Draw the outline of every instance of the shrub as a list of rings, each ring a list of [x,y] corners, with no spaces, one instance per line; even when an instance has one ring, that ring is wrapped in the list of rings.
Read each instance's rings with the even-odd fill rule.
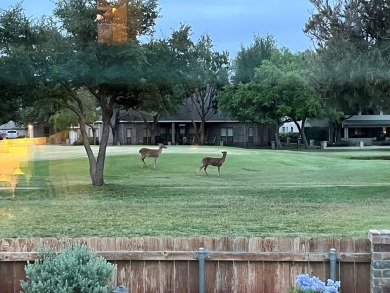
[[[83,138],[82,137],[78,138],[78,139],[74,141],[73,145],[83,145]],[[89,139],[88,137],[90,145],[94,145],[93,141],[93,137],[89,137]],[[96,144],[99,144],[99,140],[100,139],[96,138]]]
[[[50,293],[105,293],[110,292],[109,282],[115,266],[109,263],[103,257],[96,257],[94,250],[88,250],[85,245],[74,245],[64,248],[59,255],[52,248],[46,247],[42,247],[38,250],[39,256],[38,260],[33,263],[28,263],[25,267],[27,281],[21,281],[21,285],[23,292],[30,293],[39,293],[43,292]]]
[[[320,127],[306,127],[304,131],[305,131],[305,133],[307,140],[324,141],[328,141],[328,128]]]

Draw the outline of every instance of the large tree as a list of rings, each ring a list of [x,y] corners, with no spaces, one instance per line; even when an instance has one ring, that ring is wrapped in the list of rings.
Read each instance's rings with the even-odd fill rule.
[[[206,139],[205,134],[205,124],[217,111],[217,102],[216,97],[219,90],[224,86],[228,84],[229,61],[227,52],[218,52],[214,50],[211,38],[207,34],[200,37],[197,43],[192,44],[189,54],[189,59],[186,84],[186,97],[184,101],[184,105],[187,109],[190,115],[195,131],[196,139],[199,144],[204,144]],[[200,120],[199,124],[195,123],[198,118]]]
[[[241,83],[227,88],[225,92],[219,96],[220,107],[225,111],[230,113],[241,120],[249,120],[253,122],[270,124],[274,126],[275,140],[278,148],[281,147],[279,136],[279,127],[285,122],[291,121],[295,123],[300,133],[306,148],[309,148],[304,131],[305,122],[307,118],[315,118],[320,117],[323,113],[321,105],[315,97],[307,80],[308,73],[306,67],[305,57],[304,53],[292,53],[287,49],[281,49],[279,50],[274,50],[270,60],[263,60],[262,64],[255,70],[255,74],[251,82],[245,84]]]
[[[47,41],[50,31],[44,22],[40,23],[26,17],[21,4],[17,4],[9,9],[0,11],[0,65],[2,70],[0,72],[0,124],[13,120],[20,121],[20,109],[25,108],[33,104],[35,101],[32,90],[36,84],[35,72],[31,57],[38,43]]]
[[[27,84],[28,91],[33,92],[36,98],[33,105],[36,110],[43,105],[51,105],[54,112],[67,108],[71,110],[77,115],[84,146],[88,156],[92,185],[104,185],[104,166],[106,150],[110,131],[110,123],[115,107],[122,106],[128,108],[136,108],[141,106],[145,97],[157,92],[163,93],[159,98],[169,99],[169,95],[180,76],[179,68],[175,64],[171,65],[177,54],[174,46],[175,42],[168,40],[150,40],[151,43],[165,44],[162,46],[144,46],[136,39],[130,37],[128,41],[117,43],[98,42],[97,35],[96,16],[99,12],[96,7],[96,2],[91,0],[63,0],[56,2],[55,15],[60,21],[61,26],[52,25],[47,31],[46,38],[34,45],[31,53],[26,54],[32,72],[33,82]],[[103,124],[99,149],[97,156],[93,154],[88,138],[87,129],[89,113],[85,98],[80,92],[88,92],[95,99],[96,105],[101,112],[101,117]],[[154,20],[158,17],[156,1],[152,0],[135,1],[140,12],[135,15],[139,18],[134,22],[140,27],[132,28],[138,35],[153,32]],[[160,60],[159,68],[155,68],[151,58],[154,54],[159,54]],[[11,45],[18,46],[17,42],[10,40]],[[174,77],[175,81],[169,80]]]
[[[390,25],[390,3],[386,0],[374,0],[370,1],[360,0],[337,0],[332,2],[323,0],[311,0],[315,10],[305,26],[305,31],[316,43],[316,52],[313,56],[313,80],[317,91],[322,97],[322,102],[335,111],[341,111],[347,114],[353,114],[368,107],[374,107],[389,108],[390,102],[390,89],[388,65],[390,60],[390,33],[388,29]]]

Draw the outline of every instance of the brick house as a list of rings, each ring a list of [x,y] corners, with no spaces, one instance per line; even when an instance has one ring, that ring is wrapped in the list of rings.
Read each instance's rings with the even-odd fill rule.
[[[205,130],[206,144],[213,145],[224,145],[246,147],[254,147],[269,146],[274,138],[274,134],[270,126],[262,124],[258,124],[247,122],[240,122],[217,113],[205,122]],[[155,133],[155,138],[156,142],[162,142],[165,144],[177,144],[181,145],[190,144],[196,144],[195,131],[193,120],[198,126],[200,122],[199,118],[192,119],[189,114],[183,111],[178,114],[162,117],[158,122]],[[150,134],[143,120],[134,116],[132,117],[125,117],[120,120],[119,126],[118,143],[126,145],[133,145],[150,144],[151,140]],[[98,121],[94,124],[97,128],[97,136],[100,138],[102,122]],[[113,143],[112,135],[110,135],[109,143]],[[152,123],[151,119],[148,123]]]

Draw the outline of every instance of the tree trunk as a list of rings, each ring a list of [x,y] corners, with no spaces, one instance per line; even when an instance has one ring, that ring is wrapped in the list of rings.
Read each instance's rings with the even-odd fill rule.
[[[329,121],[328,126],[329,124],[329,135],[328,140],[329,138],[329,143],[332,144],[335,142],[336,142],[336,132],[335,123]]]
[[[119,132],[120,113],[120,109],[118,108],[117,108],[113,110],[113,114],[111,119],[110,120],[110,124],[112,135],[113,141],[113,145],[117,145]]]
[[[294,120],[293,123],[294,121],[294,123],[297,127],[301,136],[303,144],[304,144],[305,149],[309,149],[309,144],[308,144],[306,136],[304,131],[304,127],[306,119],[305,117],[303,120],[302,118],[302,126],[300,126],[298,122]]]
[[[200,139],[199,143],[200,145],[204,145],[205,143],[205,121],[202,119],[199,130],[200,134]]]
[[[275,129],[275,136],[276,148],[278,149],[282,149],[282,146],[280,141],[279,130],[279,121],[277,121]]]
[[[103,127],[101,139],[99,146],[98,156],[96,158],[91,148],[87,131],[87,117],[85,109],[82,100],[77,93],[70,91],[70,95],[74,100],[76,102],[77,106],[73,104],[73,101],[65,104],[64,106],[67,107],[75,113],[79,117],[80,130],[83,140],[83,144],[87,154],[89,162],[89,167],[90,176],[92,181],[92,185],[96,186],[100,186],[104,184],[104,167],[106,151],[110,130],[110,122],[113,112],[112,107],[113,107],[111,98],[107,95],[103,94],[102,96],[95,95],[95,97],[98,101],[101,107],[102,111],[102,121]]]
[[[192,123],[194,127],[195,132],[194,130],[194,132],[196,140],[199,144],[201,144],[201,140],[199,134],[199,130],[197,125],[192,118]]]
[[[111,111],[109,106],[102,108],[102,127],[103,127],[101,139],[99,146],[98,156],[97,157],[96,168],[93,170],[90,169],[91,178],[92,180],[92,184],[98,186],[104,185],[104,169],[106,153],[106,149],[107,149],[110,130],[110,122],[112,114],[112,109]]]
[[[83,144],[87,154],[89,162],[89,169],[90,175],[92,182],[93,185],[99,185],[97,184],[96,183],[96,174],[97,162],[90,145],[89,140],[86,129],[86,124],[84,120],[85,119],[79,119],[80,129],[81,135],[83,139]]]

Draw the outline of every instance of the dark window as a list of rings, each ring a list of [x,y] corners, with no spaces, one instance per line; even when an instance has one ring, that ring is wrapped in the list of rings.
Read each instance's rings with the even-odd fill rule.
[[[143,144],[151,144],[151,137],[149,132],[147,128],[144,128],[144,131]]]
[[[127,144],[131,144],[132,130],[132,128],[126,128],[126,142]]]
[[[232,127],[230,128],[221,128],[221,141],[223,141],[225,143],[233,143],[233,129]]]
[[[254,139],[254,131],[252,127],[251,126],[248,130],[248,141],[249,143],[253,143]]]

